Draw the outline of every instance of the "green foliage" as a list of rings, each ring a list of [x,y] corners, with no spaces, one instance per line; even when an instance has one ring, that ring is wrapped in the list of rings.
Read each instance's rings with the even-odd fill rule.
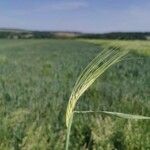
[[[65,116],[64,116],[69,96],[76,80],[79,74],[85,67],[99,52],[101,48],[100,45],[95,45],[91,43],[74,40],[0,40],[0,150],[29,149],[41,149],[64,150],[65,146],[66,127],[65,126]],[[110,69],[81,97],[80,105],[77,105],[77,110],[107,110],[132,114],[137,114],[146,116],[150,116],[149,93],[149,77],[150,79],[149,68],[150,60],[148,55],[149,51],[145,49],[150,46],[142,43],[145,55],[140,47],[136,52],[128,54],[134,59],[121,62]],[[94,114],[89,116],[85,115],[80,115],[74,118],[74,124],[72,128],[70,147],[73,150],[83,149],[96,150],[101,146],[104,150],[107,144],[110,149],[115,146],[116,150],[118,146],[128,149],[148,149],[150,132],[149,121],[125,121],[123,119],[112,117],[111,118],[105,115]],[[119,136],[122,137],[120,142]]]
[[[150,47],[150,43],[149,41],[145,41],[135,40],[136,41],[128,40],[101,40],[94,39],[90,40],[82,40],[84,41],[99,45],[105,48],[108,47],[116,45],[121,48],[128,50],[130,50],[136,53],[139,53],[141,55],[150,56],[150,52],[149,47]]]

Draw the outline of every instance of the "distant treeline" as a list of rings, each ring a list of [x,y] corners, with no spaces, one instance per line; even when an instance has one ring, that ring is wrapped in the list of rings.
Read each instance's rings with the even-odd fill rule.
[[[14,32],[0,31],[0,38],[16,39],[23,39],[38,38],[54,38],[55,37],[53,33],[49,32],[33,32],[35,31],[31,32]]]
[[[10,30],[0,30],[0,38],[15,39],[33,39],[56,38],[80,38],[97,39],[117,39],[134,40],[146,40],[150,39],[150,32],[116,32],[100,34],[87,34],[76,32],[57,32],[39,31],[30,31]]]
[[[82,38],[88,38],[93,39],[91,38],[96,39],[113,39],[128,40],[148,40],[150,37],[150,32],[111,32],[113,33],[98,34],[84,34],[79,37]]]

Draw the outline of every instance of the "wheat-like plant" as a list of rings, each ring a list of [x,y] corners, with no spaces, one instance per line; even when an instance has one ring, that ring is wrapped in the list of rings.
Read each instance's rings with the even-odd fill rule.
[[[107,69],[121,60],[128,52],[127,50],[122,50],[118,48],[112,48],[110,49],[106,49],[99,53],[89,64],[83,71],[79,77],[78,78],[72,91],[68,104],[66,114],[66,119],[67,133],[66,146],[66,150],[68,150],[71,127],[74,113],[92,113],[95,111],[75,111],[75,107],[80,97],[94,82],[98,77],[104,73]],[[99,111],[99,113],[103,113],[109,115],[116,115],[114,116],[130,119],[150,119],[150,117],[141,116],[137,115],[133,115],[115,112],[103,111]]]

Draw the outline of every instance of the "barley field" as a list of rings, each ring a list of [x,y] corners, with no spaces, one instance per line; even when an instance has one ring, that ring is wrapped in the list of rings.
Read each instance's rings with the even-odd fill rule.
[[[82,39],[78,40],[65,39],[33,40],[0,40],[0,150],[65,150],[66,132],[65,115],[68,102],[72,89],[80,73],[95,56],[106,47],[110,47],[116,45],[121,48],[131,50],[124,60],[116,64],[109,69],[85,92],[76,106],[76,110],[88,110],[97,111],[102,110],[150,116],[150,41],[130,41],[108,40],[86,40]],[[71,132],[70,139],[70,150],[146,150],[150,149],[150,120],[133,120],[118,118],[102,114],[95,113],[90,115],[84,114],[78,114],[74,117],[74,121]]]

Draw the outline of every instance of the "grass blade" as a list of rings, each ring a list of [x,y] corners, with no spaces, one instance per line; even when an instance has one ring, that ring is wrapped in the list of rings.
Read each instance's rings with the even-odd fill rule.
[[[116,112],[104,111],[74,111],[74,113],[84,114],[93,113],[101,113],[113,116],[119,117],[120,118],[129,119],[144,120],[149,120],[150,118],[150,117],[139,115],[135,115],[123,113]]]

